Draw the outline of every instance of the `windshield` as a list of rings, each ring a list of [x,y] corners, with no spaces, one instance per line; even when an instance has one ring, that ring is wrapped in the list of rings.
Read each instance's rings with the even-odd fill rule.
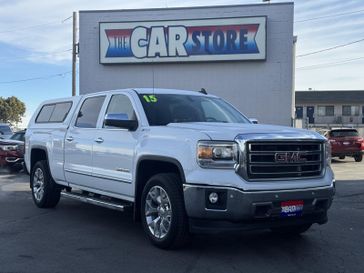
[[[188,95],[164,94],[138,94],[141,101],[149,123],[152,126],[166,125],[170,123],[193,122],[211,122],[234,123],[250,123],[250,121],[222,99],[204,96]]]
[[[0,128],[0,132],[3,134],[12,134],[11,128],[8,126],[1,125]]]
[[[23,132],[17,132],[19,133],[14,133],[10,138],[10,139],[15,140],[21,141],[25,141],[24,134]]]
[[[359,136],[358,131],[354,129],[355,130],[335,130],[331,131],[330,136],[333,137],[355,137]]]

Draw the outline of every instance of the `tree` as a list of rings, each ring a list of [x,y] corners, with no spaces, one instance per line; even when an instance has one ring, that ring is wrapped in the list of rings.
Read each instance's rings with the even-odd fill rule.
[[[21,122],[21,120],[25,113],[26,109],[24,102],[23,102],[16,97],[12,96],[7,98],[0,97],[0,121],[7,123],[14,124]]]

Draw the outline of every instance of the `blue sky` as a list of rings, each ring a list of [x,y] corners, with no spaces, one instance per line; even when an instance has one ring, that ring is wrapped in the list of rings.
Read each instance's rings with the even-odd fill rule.
[[[26,103],[27,111],[23,124],[26,124],[29,118],[41,101],[46,99],[71,96],[71,74],[65,74],[71,70],[71,47],[72,35],[71,30],[72,22],[69,18],[73,11],[95,9],[115,9],[211,5],[261,3],[261,1],[245,0],[236,1],[232,0],[188,0],[182,1],[174,0],[139,0],[127,2],[118,0],[105,0],[101,1],[91,0],[54,0],[50,1],[28,0],[0,0],[0,96],[5,97],[15,95]],[[320,0],[296,0],[295,5],[295,19],[294,34],[298,36],[297,55],[299,55],[356,41],[364,38],[364,1]],[[310,88],[317,90],[344,89],[364,89],[364,41],[321,53],[297,58],[296,63],[296,90],[306,90]],[[55,74],[60,75],[44,79],[11,83],[6,82],[46,76]]]

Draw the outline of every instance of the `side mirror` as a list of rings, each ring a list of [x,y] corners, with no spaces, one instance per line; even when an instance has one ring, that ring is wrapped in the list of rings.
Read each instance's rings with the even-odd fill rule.
[[[258,124],[258,120],[255,118],[249,118],[250,122],[254,124]]]
[[[111,126],[120,128],[127,129],[131,131],[135,131],[137,129],[138,125],[138,121],[136,120],[129,120],[128,115],[125,113],[117,113],[115,114],[108,114],[105,116],[104,123],[105,126]]]

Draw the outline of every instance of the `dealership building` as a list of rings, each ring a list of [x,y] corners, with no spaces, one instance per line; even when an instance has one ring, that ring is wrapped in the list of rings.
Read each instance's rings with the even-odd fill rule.
[[[83,94],[106,90],[138,87],[179,89],[199,91],[203,88],[209,93],[219,96],[230,102],[249,117],[257,118],[261,123],[291,125],[295,115],[294,100],[294,68],[293,3],[270,3],[264,4],[178,8],[128,10],[79,11],[79,91]]]

